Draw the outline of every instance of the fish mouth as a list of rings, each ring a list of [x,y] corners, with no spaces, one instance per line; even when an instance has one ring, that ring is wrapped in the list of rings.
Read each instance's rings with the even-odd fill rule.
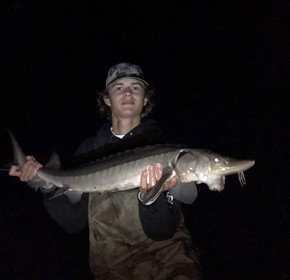
[[[213,167],[210,173],[216,175],[220,175],[225,176],[229,175],[243,172],[252,167],[255,163],[255,161],[253,160],[231,160],[226,164],[218,166]]]

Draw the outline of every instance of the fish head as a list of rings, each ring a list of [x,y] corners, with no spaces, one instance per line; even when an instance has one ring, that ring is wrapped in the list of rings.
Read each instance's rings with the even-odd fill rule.
[[[221,191],[224,189],[225,181],[225,177],[232,174],[239,174],[239,179],[242,185],[245,184],[245,178],[243,172],[248,169],[252,167],[256,162],[252,160],[243,160],[225,157],[212,153],[204,153],[199,159],[197,163],[195,172],[198,176],[200,182],[207,184],[210,190],[215,191]]]
[[[233,174],[237,174],[245,171],[250,168],[255,164],[255,160],[243,160],[224,157],[215,154],[210,156],[210,168],[208,172],[208,175],[217,176],[225,176]]]
[[[239,174],[239,179],[242,185],[245,184],[245,178],[243,172],[248,169],[252,167],[256,162],[252,160],[242,160],[225,157],[216,154],[209,151],[199,150],[190,150],[183,154],[178,159],[175,169],[180,180],[180,181],[184,183],[193,181],[197,183],[203,183],[207,184],[210,190],[215,191],[221,191],[224,189],[225,181],[225,176],[233,174]]]
[[[199,173],[197,169],[201,170],[201,172],[203,172],[203,168],[204,167],[199,164],[199,157],[194,154],[191,151],[190,153],[186,152],[187,153],[184,153],[180,156],[179,157],[175,165],[174,165],[176,173],[179,179],[182,183],[186,183],[196,181],[200,181],[199,176],[198,178]]]
[[[194,173],[197,179],[197,183],[203,183],[207,184],[210,190],[215,191],[222,191],[224,188],[225,180],[225,176],[221,174],[216,174],[212,173],[212,171],[215,166],[212,165],[212,159],[211,155],[207,154],[203,154],[199,156],[195,166]]]

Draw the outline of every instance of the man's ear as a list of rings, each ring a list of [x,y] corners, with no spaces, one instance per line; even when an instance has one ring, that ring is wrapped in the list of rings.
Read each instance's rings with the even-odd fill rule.
[[[146,98],[144,98],[143,107],[147,105],[148,102],[148,98],[144,97]]]
[[[111,103],[110,100],[109,95],[105,95],[104,97],[103,95],[103,100],[107,106],[111,107]]]

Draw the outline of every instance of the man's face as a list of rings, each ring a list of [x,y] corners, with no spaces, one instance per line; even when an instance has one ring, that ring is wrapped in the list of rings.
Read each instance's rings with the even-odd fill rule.
[[[104,101],[107,105],[111,107],[112,115],[118,118],[132,118],[136,117],[141,116],[142,111],[144,106],[147,104],[147,99],[143,96],[145,96],[145,91],[143,83],[135,79],[129,78],[125,78],[117,81],[109,88],[109,97],[104,97]]]

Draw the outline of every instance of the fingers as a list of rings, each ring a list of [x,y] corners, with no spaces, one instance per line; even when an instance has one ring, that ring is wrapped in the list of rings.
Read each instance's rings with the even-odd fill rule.
[[[22,167],[20,167],[17,165],[12,165],[9,171],[9,175],[14,176],[20,177],[20,180],[24,182],[26,182],[32,179],[37,173],[37,171],[43,166],[32,156],[27,156],[26,158],[26,162],[24,163]]]
[[[11,176],[20,177],[20,167],[17,165],[13,165],[10,167],[9,174]]]
[[[140,188],[140,192],[144,194],[145,193],[148,191],[149,187],[147,183],[147,179],[148,173],[145,171],[143,171],[141,175],[141,181]]]
[[[157,181],[159,181],[162,176],[163,170],[163,168],[161,164],[159,163],[157,163],[155,168],[156,176]]]
[[[149,165],[151,166],[148,166],[147,171],[143,171],[141,175],[141,179],[140,190],[142,193],[145,193],[150,189],[156,184],[156,178],[161,177],[161,176],[156,174],[159,172],[160,174],[160,171],[156,171],[156,169],[153,165]],[[161,174],[162,176],[162,172],[161,170]]]
[[[151,189],[156,183],[156,175],[154,166],[149,166],[148,169],[148,184]]]
[[[148,167],[147,172],[145,170],[141,175],[140,191],[143,193],[145,193],[149,190],[159,181],[162,176],[163,168],[161,164],[159,163],[158,162],[155,166],[151,165]],[[177,178],[175,177],[172,182],[170,181],[166,183],[165,187],[168,189],[176,185],[177,181]]]
[[[162,165],[158,162],[155,167],[151,165],[150,167],[149,165],[147,172],[145,171],[141,174],[140,193],[145,193],[151,189],[160,179],[162,177],[163,169]],[[178,182],[178,177],[174,176],[164,185],[163,190],[164,191],[168,190],[176,186]]]
[[[37,173],[38,169],[42,167],[42,165],[32,156],[28,156],[26,158],[27,160],[24,164],[21,169],[20,179],[21,181],[26,182],[32,179]]]
[[[176,186],[178,182],[178,178],[175,176],[173,177],[167,182],[166,183],[163,189],[164,190],[168,190]]]

